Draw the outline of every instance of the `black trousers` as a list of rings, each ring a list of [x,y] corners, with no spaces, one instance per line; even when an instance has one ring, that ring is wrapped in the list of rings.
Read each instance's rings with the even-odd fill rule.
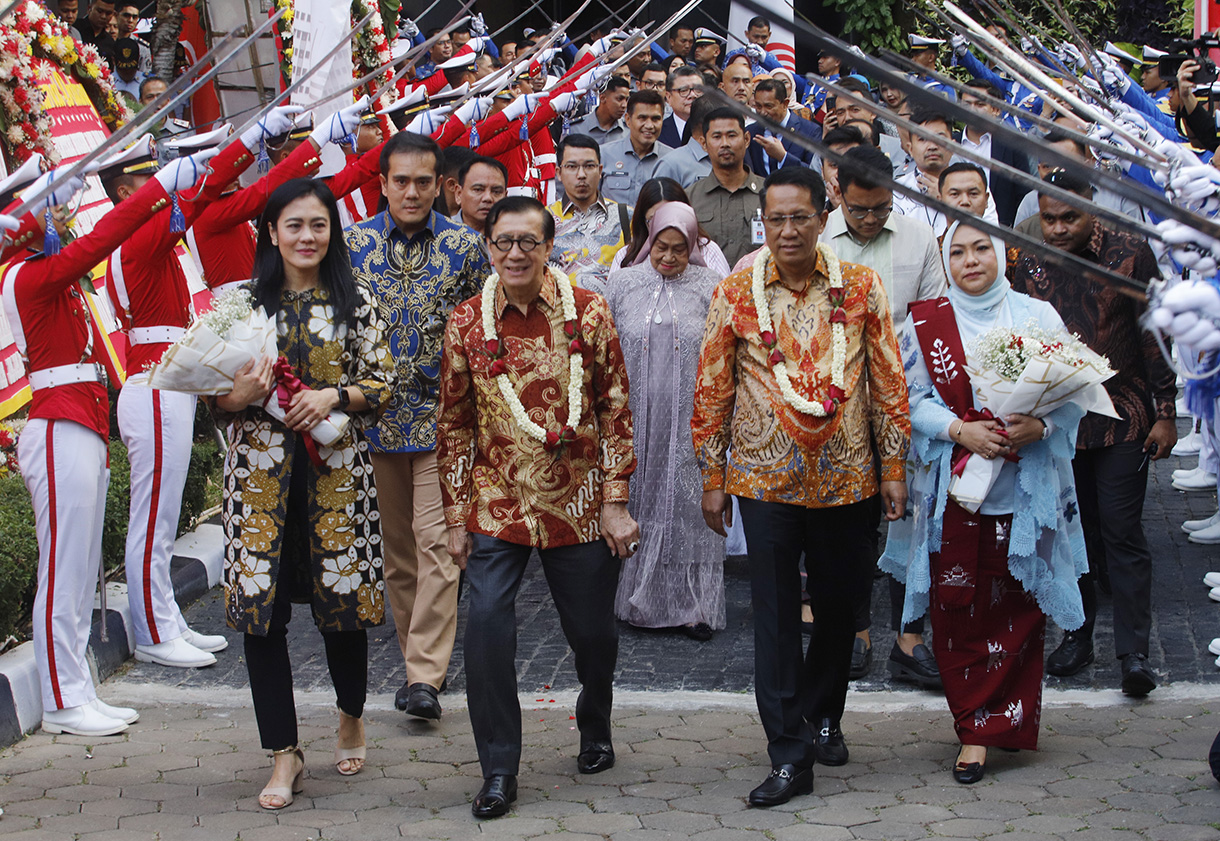
[[[873,499],[842,506],[820,509],[738,498],[748,548],[755,633],[756,702],[768,741],[768,753],[773,765],[788,764],[811,768],[814,760],[813,737],[805,722],[818,723],[824,716],[838,722],[844,710],[855,625],[855,609],[871,585],[877,502]],[[807,585],[815,617],[814,629],[807,652],[801,648],[799,560],[803,551],[806,557]]]
[[[1142,518],[1148,471],[1138,470],[1143,459],[1142,442],[1130,442],[1102,448],[1077,451],[1073,463],[1081,519],[1090,565],[1090,573],[1078,579],[1086,620],[1079,633],[1092,636],[1097,610],[1094,579],[1099,566],[1104,563],[1109,575],[1113,600],[1115,653],[1119,659],[1130,653],[1148,654],[1151,620],[1152,561],[1142,526]]]
[[[467,696],[474,738],[484,778],[501,774],[518,775],[521,752],[522,728],[515,661],[517,645],[516,596],[533,548],[474,533],[473,548],[467,563],[466,576],[469,613],[464,638]],[[610,722],[618,647],[618,633],[613,610],[621,561],[612,555],[604,539],[594,542],[539,550],[546,579],[567,641],[573,650],[575,670],[582,687],[576,706],[576,720],[582,747],[591,742],[611,742]]]
[[[291,605],[287,587],[278,587],[267,637],[244,634],[244,652],[262,748],[269,750],[278,750],[297,745],[298,740],[291,667],[286,633],[291,614]],[[368,646],[366,630],[322,632],[328,666],[340,710],[351,716],[362,717],[367,691]]]

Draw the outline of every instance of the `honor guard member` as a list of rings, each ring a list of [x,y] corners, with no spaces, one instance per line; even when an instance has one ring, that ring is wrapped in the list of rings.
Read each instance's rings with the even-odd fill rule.
[[[213,152],[173,162],[100,220],[92,231],[52,254],[45,252],[8,266],[0,277],[0,294],[6,318],[25,362],[33,395],[28,420],[18,442],[18,464],[33,503],[39,554],[33,628],[35,658],[41,686],[44,732],[91,736],[119,734],[139,717],[135,710],[109,706],[97,698],[86,656],[94,598],[101,567],[101,538],[108,480],[109,403],[100,363],[103,358],[99,329],[91,317],[79,282],[140,226],[171,206],[170,193],[193,185]],[[35,212],[67,202],[83,183],[78,177],[56,190]]]
[[[196,398],[191,394],[149,388],[146,370],[160,359],[169,345],[181,338],[194,316],[190,290],[175,248],[197,215],[253,160],[261,129],[256,125],[251,136],[229,146],[214,159],[205,185],[196,195],[179,197],[138,228],[108,257],[106,287],[128,341],[127,368],[133,372],[119,392],[117,418],[130,463],[130,510],[125,549],[125,567],[137,660],[179,667],[203,667],[217,662],[213,653],[228,646],[224,636],[199,634],[188,627],[175,600],[170,568],[193,439]],[[157,151],[150,135],[103,162],[98,174],[112,203],[120,206],[149,181],[158,170]]]
[[[0,265],[26,257],[31,244],[41,239],[46,216],[29,213],[16,220],[18,228],[3,231],[4,237],[0,242]],[[18,205],[17,192],[24,189],[42,175],[43,156],[34,152],[21,166],[0,182],[0,213],[8,214]]]
[[[725,39],[709,28],[700,27],[694,31],[694,43],[691,58],[696,68],[711,67],[721,71],[725,48]]]
[[[914,33],[909,33],[908,38],[910,46],[910,59],[930,71],[936,71],[940,47],[945,43],[944,39],[931,38]],[[956,92],[952,87],[937,81],[932,76],[921,74],[909,74],[910,80],[926,89],[939,93],[952,101],[956,101]]]

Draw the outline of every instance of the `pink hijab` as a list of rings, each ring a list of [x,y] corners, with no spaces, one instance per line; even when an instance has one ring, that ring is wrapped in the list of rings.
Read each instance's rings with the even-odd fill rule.
[[[651,248],[655,239],[660,233],[669,228],[675,228],[685,236],[689,251],[689,263],[706,267],[707,265],[702,249],[699,244],[698,223],[693,207],[685,203],[676,201],[668,201],[658,205],[648,225],[649,233],[648,239],[631,265],[638,265],[650,259]]]

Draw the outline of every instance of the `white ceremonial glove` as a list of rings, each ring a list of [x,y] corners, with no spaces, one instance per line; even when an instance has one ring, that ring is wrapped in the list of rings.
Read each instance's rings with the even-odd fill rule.
[[[425,111],[419,114],[405,127],[404,131],[424,135],[431,135],[443,126],[446,120],[453,109],[451,105],[447,105]]]
[[[553,109],[558,113],[562,114],[572,110],[582,101],[583,97],[580,92],[572,91],[568,91],[556,95],[550,98],[550,103]]]
[[[482,53],[486,52],[487,46],[491,41],[491,39],[483,36],[477,36],[471,38],[467,43],[475,53]]]
[[[458,107],[454,114],[462,123],[468,125],[473,121],[483,119],[488,113],[494,98],[490,96],[473,97]]]
[[[767,51],[761,45],[754,43],[750,43],[743,49],[750,61],[756,64],[760,64],[766,59]]]
[[[19,220],[11,216],[0,214],[0,235],[8,231],[14,231],[18,230],[21,224]]]
[[[311,133],[310,138],[320,147],[330,143],[338,143],[358,129],[362,114],[369,109],[369,97],[366,95],[352,105],[347,106],[331,115]]]
[[[1220,171],[1207,164],[1198,164],[1191,166],[1184,166],[1171,174],[1168,191],[1175,203],[1189,210],[1211,216],[1220,210]]]
[[[483,36],[487,34],[487,28],[485,23],[483,14],[481,12],[474,15],[471,19],[468,26],[470,33],[474,36]]]
[[[625,34],[618,30],[614,30],[608,35],[594,42],[590,47],[590,52],[595,56],[599,57],[604,54],[613,46],[612,39],[617,39],[626,38]]]
[[[1173,219],[1167,219],[1156,225],[1159,238],[1169,246],[1170,256],[1183,267],[1197,272],[1204,277],[1210,277],[1216,272],[1217,262],[1220,258],[1220,241],[1188,225]]]
[[[1057,58],[1065,67],[1079,73],[1087,67],[1087,63],[1084,57],[1076,46],[1066,42],[1062,42],[1057,51]]]
[[[251,152],[255,152],[261,140],[286,133],[294,126],[296,117],[304,110],[302,106],[290,105],[282,105],[271,109],[255,125],[243,132],[240,139],[244,147]]]
[[[406,18],[401,23],[399,27],[400,32],[408,38],[412,40],[420,34],[420,30],[415,20],[410,18]]]
[[[1192,280],[1178,283],[1167,290],[1149,316],[1151,323],[1168,333],[1181,345],[1193,352],[1214,350],[1220,347],[1220,290],[1207,281]]]
[[[184,190],[192,186],[200,180],[208,170],[207,163],[221,151],[217,148],[212,148],[195,153],[191,156],[175,159],[162,168],[153,176],[161,185],[168,194]]]
[[[547,65],[561,52],[561,48],[557,47],[550,47],[539,52],[533,59],[542,65]]]
[[[1103,64],[1101,82],[1107,91],[1113,92],[1115,96],[1122,96],[1130,87],[1132,80],[1123,70],[1112,56],[1103,54],[1099,57]]]
[[[66,204],[84,187],[84,173],[80,173],[67,179],[62,177],[67,168],[53,169],[45,173],[24,189],[23,193],[33,196],[48,186],[54,185],[52,191],[41,201],[37,207],[31,208],[30,212],[36,215],[43,213],[48,208]]]
[[[536,110],[541,97],[537,94],[527,94],[518,96],[503,110],[503,114],[507,119],[511,121],[530,113]]]
[[[963,35],[959,33],[955,33],[950,38],[949,43],[954,54],[958,56],[964,56],[969,50],[969,40]]]
[[[1020,40],[1019,45],[1021,53],[1028,55],[1032,55],[1035,51],[1036,45],[1034,41],[1027,37],[1022,37]]]
[[[1097,124],[1093,124],[1088,131],[1088,135],[1106,144],[1106,146],[1094,147],[1094,152],[1102,163],[1112,167],[1117,166],[1128,172],[1133,162],[1127,157],[1120,157],[1108,151],[1107,147],[1111,147],[1135,154],[1135,147],[1123,137],[1114,133],[1110,128]]]

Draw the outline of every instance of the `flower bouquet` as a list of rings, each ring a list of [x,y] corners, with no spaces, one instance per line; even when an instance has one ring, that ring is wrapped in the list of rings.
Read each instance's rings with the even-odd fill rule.
[[[278,354],[276,322],[261,309],[253,307],[249,291],[238,289],[216,298],[211,310],[199,316],[182,338],[168,348],[161,360],[149,368],[148,385],[153,388],[203,395],[226,394],[232,390],[237,372],[248,362],[268,356],[276,360],[276,386],[261,407],[276,420],[283,421],[293,394],[308,387],[301,383],[290,365]],[[349,417],[343,412],[333,411],[310,431],[310,436],[322,446],[332,446],[343,436],[349,423]]]
[[[1046,331],[1031,319],[1020,332],[1012,328],[998,327],[981,335],[966,351],[967,359],[966,369],[982,407],[982,418],[1002,418],[1010,414],[1022,414],[1040,418],[1067,403],[1074,403],[1085,410],[1115,418],[1119,417],[1102,383],[1116,374],[1105,357],[1091,350],[1077,337],[1062,331]],[[998,477],[1004,461],[971,454],[953,465],[954,476],[948,490],[950,497],[967,510],[976,513]]]

